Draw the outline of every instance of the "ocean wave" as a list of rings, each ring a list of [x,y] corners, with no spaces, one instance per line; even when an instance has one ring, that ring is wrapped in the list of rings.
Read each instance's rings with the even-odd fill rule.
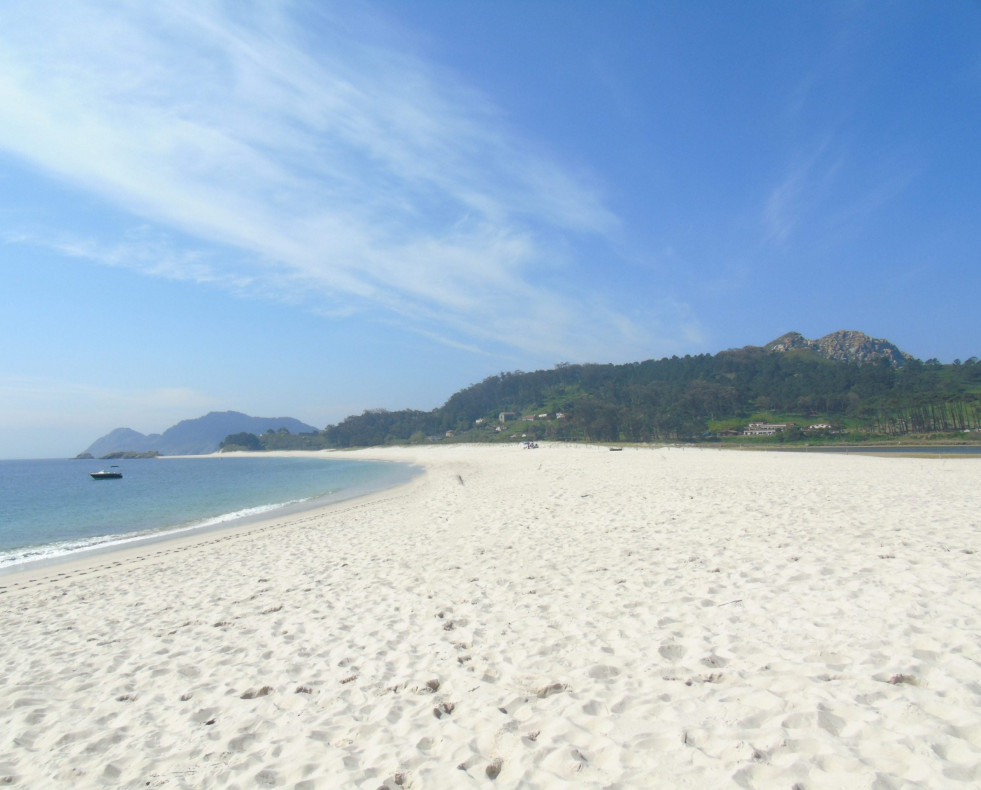
[[[235,521],[253,518],[290,506],[302,504],[312,498],[304,498],[245,508],[185,524],[118,534],[112,534],[57,542],[36,546],[30,546],[0,551],[0,571],[29,563],[41,563],[88,551],[114,547],[206,529]]]

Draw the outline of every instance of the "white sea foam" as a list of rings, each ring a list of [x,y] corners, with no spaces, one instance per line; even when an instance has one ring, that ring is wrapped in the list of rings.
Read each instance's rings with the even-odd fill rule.
[[[399,483],[415,472],[407,466],[324,458],[263,456],[255,457],[164,459],[135,461],[124,464],[122,480],[92,481],[85,466],[74,460],[0,462],[0,574],[33,563],[46,563],[92,551],[103,551],[196,530],[208,530],[308,505],[312,500],[327,501],[353,496]]]
[[[100,550],[163,538],[206,529],[268,514],[283,508],[308,502],[310,498],[246,508],[187,524],[152,530],[146,530],[114,535],[97,536],[82,540],[63,541],[4,552],[0,552],[0,572],[8,568],[18,567],[26,563],[44,562],[93,550]]]

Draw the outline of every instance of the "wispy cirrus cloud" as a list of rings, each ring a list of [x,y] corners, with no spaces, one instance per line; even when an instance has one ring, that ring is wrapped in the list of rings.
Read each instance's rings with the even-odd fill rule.
[[[766,198],[760,216],[764,242],[779,249],[784,249],[804,239],[833,236],[840,239],[850,238],[874,215],[904,195],[923,168],[913,156],[901,150],[890,150],[884,145],[878,153],[878,162],[871,164],[850,155],[848,144],[829,139],[806,154],[800,156],[789,165],[781,180],[772,187]]]
[[[3,10],[0,31],[0,148],[87,193],[97,195],[152,226],[153,244],[129,229],[105,228],[84,237],[54,228],[40,242],[101,263],[130,266],[152,276],[167,276],[271,293],[323,312],[372,311],[422,333],[469,345],[500,344],[565,357],[587,345],[634,344],[638,329],[593,303],[588,293],[548,288],[546,272],[560,271],[572,237],[613,233],[619,223],[587,178],[562,166],[514,133],[497,109],[452,76],[389,43],[395,38],[366,12],[317,4],[166,0],[156,3],[89,2],[70,7],[41,0]]]
[[[765,240],[779,247],[785,245],[801,226],[811,222],[816,211],[829,196],[835,185],[835,180],[842,166],[840,152],[836,153],[831,140],[824,140],[808,151],[797,156],[789,165],[781,180],[769,192],[763,208],[762,218]]]

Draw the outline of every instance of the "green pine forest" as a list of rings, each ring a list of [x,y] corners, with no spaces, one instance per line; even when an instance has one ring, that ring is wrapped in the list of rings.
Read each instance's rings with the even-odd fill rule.
[[[343,448],[424,442],[545,440],[620,443],[702,442],[745,443],[818,443],[932,439],[981,442],[981,364],[976,357],[950,364],[912,359],[897,368],[884,359],[865,364],[827,360],[808,349],[779,353],[752,346],[718,353],[666,358],[627,364],[560,364],[549,370],[503,372],[455,393],[444,405],[431,411],[371,409],[313,434],[290,434],[282,429],[257,436],[242,434],[226,438],[223,449],[298,449]],[[743,437],[742,431],[750,422],[793,423],[772,437]]]

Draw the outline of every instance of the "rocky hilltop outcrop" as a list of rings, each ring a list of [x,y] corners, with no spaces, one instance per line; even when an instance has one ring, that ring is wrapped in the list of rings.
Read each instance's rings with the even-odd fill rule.
[[[839,330],[816,340],[811,340],[796,332],[790,332],[772,341],[764,346],[764,350],[778,353],[799,350],[809,350],[824,358],[835,361],[865,363],[874,362],[880,359],[887,359],[893,367],[900,367],[913,357],[887,340],[873,338],[859,331]]]

